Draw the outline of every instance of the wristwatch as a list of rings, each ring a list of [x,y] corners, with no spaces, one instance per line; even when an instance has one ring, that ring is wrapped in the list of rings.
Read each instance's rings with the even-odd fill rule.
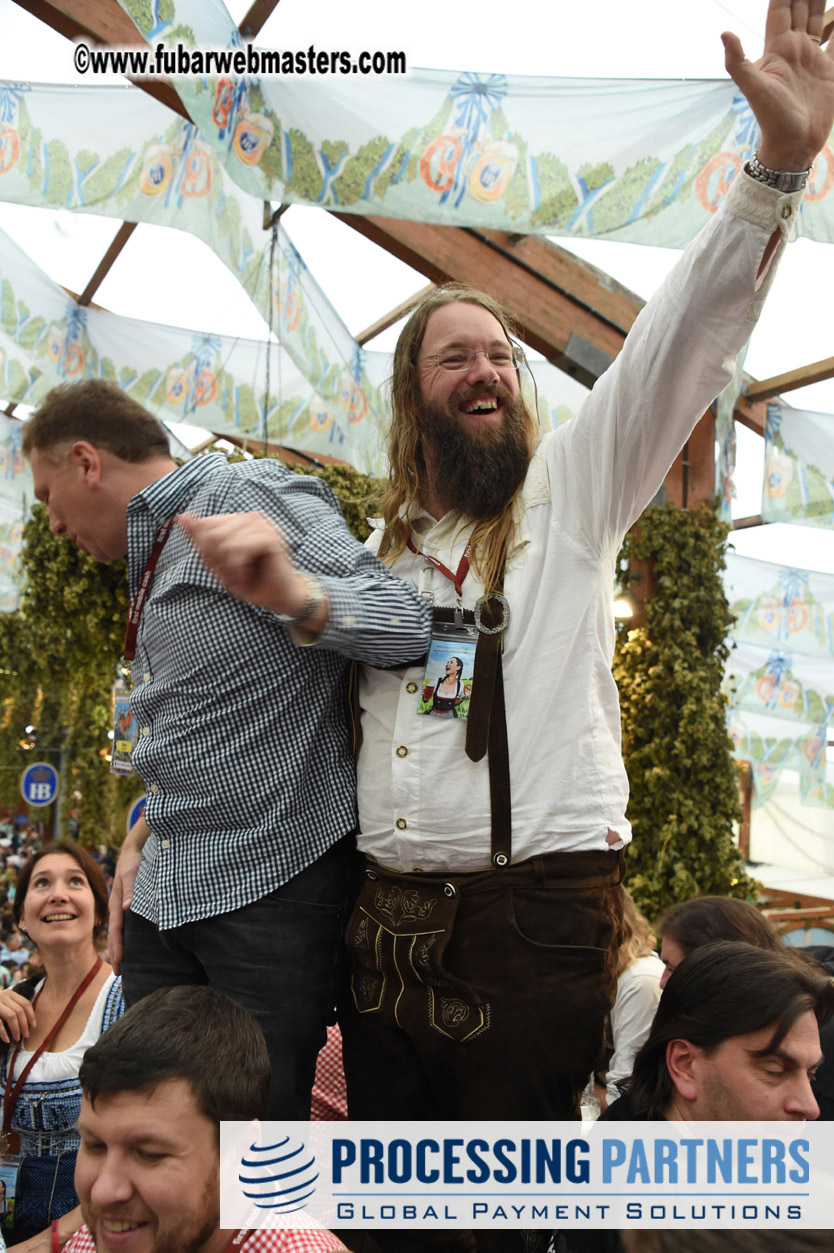
[[[326,590],[318,580],[313,576],[304,572],[300,572],[306,586],[307,592],[305,600],[300,609],[293,615],[276,614],[278,621],[291,625],[302,626],[312,618],[321,606],[326,604],[328,600]]]
[[[801,190],[807,183],[812,167],[801,171],[777,171],[763,165],[755,153],[746,163],[744,167],[745,172],[756,181],[775,188],[781,192],[790,193]]]

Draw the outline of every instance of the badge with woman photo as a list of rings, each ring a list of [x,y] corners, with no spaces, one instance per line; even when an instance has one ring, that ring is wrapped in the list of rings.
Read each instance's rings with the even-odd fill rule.
[[[464,719],[468,717],[473,680],[477,630],[466,628],[441,628],[433,632],[421,694],[417,713],[436,717]]]
[[[16,1156],[4,1156],[0,1161],[0,1223],[9,1228],[12,1224],[20,1165],[20,1159]]]

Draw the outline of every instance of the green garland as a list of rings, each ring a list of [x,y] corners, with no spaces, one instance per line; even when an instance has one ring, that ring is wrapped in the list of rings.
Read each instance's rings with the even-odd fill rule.
[[[628,811],[635,838],[629,850],[629,888],[647,917],[655,918],[672,903],[702,894],[721,894],[744,898],[755,895],[757,885],[747,876],[733,837],[733,824],[740,819],[739,789],[725,719],[726,703],[720,687],[728,651],[725,639],[731,621],[721,579],[728,530],[706,506],[688,513],[670,505],[646,511],[619,554],[623,590],[627,590],[629,562],[652,558],[654,589],[646,607],[646,625],[634,630],[620,623],[613,668],[620,692],[624,758],[632,790]]]

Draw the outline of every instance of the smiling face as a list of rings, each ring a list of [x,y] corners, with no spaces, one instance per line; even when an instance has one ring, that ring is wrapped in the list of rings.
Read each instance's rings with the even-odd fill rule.
[[[96,902],[88,880],[81,866],[67,853],[46,854],[38,861],[31,873],[19,921],[31,939],[41,949],[48,952],[50,945],[88,940],[92,944],[94,928],[103,920],[96,917]]]
[[[430,406],[445,406],[467,430],[475,431],[503,425],[506,400],[519,395],[518,375],[513,362],[511,346],[500,323],[486,308],[457,300],[437,308],[429,315],[417,361],[421,398]],[[453,359],[473,351],[477,353],[471,365],[463,370],[446,370],[439,363],[439,359]],[[498,364],[488,359],[486,353],[507,354],[507,364]]]
[[[671,1074],[677,1061],[684,1060],[683,1070],[674,1080],[680,1096],[673,1101],[669,1116],[697,1120],[755,1121],[770,1120],[781,1121],[815,1119],[820,1112],[809,1083],[822,1060],[817,1021],[813,1012],[807,1011],[799,1016],[776,1049],[770,1050],[774,1027],[730,1038],[708,1053],[685,1042],[673,1041],[668,1046],[667,1056]],[[686,1056],[675,1059],[674,1050],[683,1047],[688,1051]]]
[[[36,498],[47,505],[50,529],[54,535],[66,535],[98,562],[108,562],[123,557],[127,549],[125,511],[106,499],[100,489],[100,474],[90,460],[91,445],[78,441],[67,450],[67,456],[56,464],[49,459],[45,451],[32,449],[30,460]]]
[[[216,1126],[198,1107],[191,1086],[185,1079],[170,1079],[153,1089],[99,1096],[94,1106],[84,1097],[78,1126],[81,1138],[74,1178],[84,1219],[95,1238],[97,1253],[220,1253],[228,1237],[219,1231],[219,1158]]]

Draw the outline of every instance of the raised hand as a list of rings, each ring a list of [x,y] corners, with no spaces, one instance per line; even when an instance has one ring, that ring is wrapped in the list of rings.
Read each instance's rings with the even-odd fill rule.
[[[798,171],[808,168],[829,137],[834,121],[834,42],[821,46],[825,0],[770,0],[766,25],[764,52],[760,60],[754,64],[745,58],[741,43],[736,35],[726,31],[722,36],[727,71],[748,100],[760,126],[762,139],[758,154],[763,164],[773,169]]]

